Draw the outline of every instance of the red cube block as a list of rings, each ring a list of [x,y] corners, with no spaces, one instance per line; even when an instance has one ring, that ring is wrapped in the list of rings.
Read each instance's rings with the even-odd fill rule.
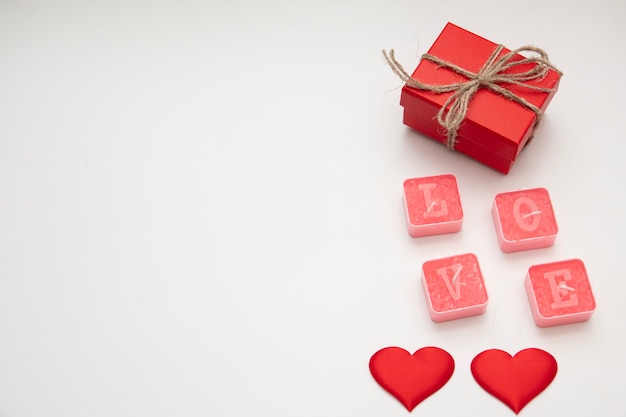
[[[461,230],[463,219],[463,212],[456,177],[450,174],[408,179],[404,183],[404,198],[407,226],[409,234],[413,237],[417,237],[457,232]]]
[[[544,188],[534,188],[496,194],[492,208],[492,213],[499,244],[504,253],[549,247],[553,245],[558,233],[558,229],[552,204],[548,191]]]
[[[454,149],[471,157],[503,173],[508,173],[517,157],[532,135],[538,115],[525,106],[487,88],[479,88],[471,100],[465,118],[458,131],[457,142]],[[453,24],[448,23],[430,49],[428,54],[455,65],[469,72],[478,73],[498,45]],[[447,143],[447,131],[438,123],[437,114],[454,92],[438,93],[411,87],[405,85],[402,90],[400,103],[404,108],[404,123],[409,126],[442,143]],[[524,82],[529,85],[550,89],[549,92],[529,89],[522,86],[505,83],[501,86],[544,112],[558,88],[560,72],[549,69],[546,76]],[[423,84],[438,86],[466,82],[468,78],[452,70],[423,58],[411,77]],[[517,73],[531,70],[537,63],[523,63],[513,68],[507,69],[504,73]],[[516,54],[512,60],[516,61],[523,60],[523,56]],[[505,47],[498,56],[510,53]]]
[[[459,255],[425,262],[422,267],[422,282],[431,319],[436,322],[441,322],[481,314],[486,311],[488,297],[483,278],[476,256],[471,253]]]
[[[569,260],[537,265],[530,267],[525,280],[525,285],[535,323],[540,327],[546,327],[584,321],[589,320],[596,307],[595,301],[584,263],[578,259]]]

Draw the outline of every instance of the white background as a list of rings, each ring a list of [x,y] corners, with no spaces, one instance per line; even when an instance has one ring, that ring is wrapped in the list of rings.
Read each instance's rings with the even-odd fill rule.
[[[622,1],[430,1],[418,0],[222,1],[1,1],[0,6],[0,416],[407,416],[407,410],[373,381],[368,368],[369,357],[380,348],[396,345],[411,351],[433,344],[451,352],[457,369],[448,384],[413,410],[413,416],[506,416],[514,413],[474,383],[469,368],[473,356],[486,349],[499,348],[514,353],[526,347],[544,348],[556,357],[560,371],[552,384],[519,415],[626,416],[625,258],[624,129],[626,6]],[[505,176],[445,148],[401,125],[400,82],[381,58],[381,48],[396,48],[397,58],[411,70],[448,21],[512,48],[530,43],[544,48],[565,75],[535,139]],[[590,322],[544,329],[535,327],[522,282],[529,265],[578,257],[584,261],[599,305]],[[418,276],[423,261],[473,251],[482,266],[490,299],[485,315],[439,324],[430,321]],[[549,189],[561,231],[553,248],[504,255],[499,249],[489,211],[495,193],[536,186]],[[458,234],[414,239],[407,235],[401,198],[404,179],[446,173],[457,175],[465,213],[464,229]]]

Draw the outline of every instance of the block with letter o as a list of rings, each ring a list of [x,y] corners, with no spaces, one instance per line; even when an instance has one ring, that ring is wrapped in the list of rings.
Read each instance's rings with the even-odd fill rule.
[[[549,193],[545,188],[534,188],[496,194],[493,205],[492,213],[499,244],[503,252],[511,252],[548,247],[554,244],[558,231],[555,215]]]

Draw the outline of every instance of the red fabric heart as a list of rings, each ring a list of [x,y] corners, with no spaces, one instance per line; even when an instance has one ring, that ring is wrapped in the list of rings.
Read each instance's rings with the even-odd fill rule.
[[[399,347],[388,347],[380,350],[371,357],[369,365],[371,374],[378,383],[382,387],[397,399],[410,411],[425,399],[443,387],[453,374],[455,365],[452,357],[448,352],[436,347],[425,347],[412,354]]]
[[[557,363],[554,357],[546,351],[534,348],[528,348],[519,352],[513,357],[507,352],[496,349],[487,350],[477,355],[471,363],[471,370],[475,379],[480,386],[508,406],[517,414],[533,399],[549,386],[557,374]]]

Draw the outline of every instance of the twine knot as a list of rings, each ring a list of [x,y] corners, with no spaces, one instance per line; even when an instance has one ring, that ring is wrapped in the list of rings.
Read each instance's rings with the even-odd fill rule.
[[[489,81],[490,81],[490,77],[486,75],[479,73],[476,76],[476,81],[478,82],[479,86],[486,86]]]
[[[384,58],[398,77],[406,83],[409,87],[436,93],[453,93],[447,100],[437,114],[437,119],[440,125],[447,130],[447,140],[445,144],[448,149],[453,150],[457,142],[458,131],[466,117],[470,101],[480,88],[484,88],[515,102],[534,112],[537,116],[533,130],[538,126],[542,116],[542,110],[502,85],[505,84],[514,85],[536,91],[549,93],[556,89],[541,87],[526,83],[532,80],[539,80],[545,77],[550,69],[562,74],[549,60],[546,52],[539,48],[531,46],[524,46],[509,52],[499,57],[504,45],[497,45],[480,70],[476,74],[452,63],[429,54],[422,55],[421,59],[425,59],[465,77],[468,81],[442,85],[427,85],[411,77],[398,62],[395,57],[393,48],[388,52],[382,51]],[[507,72],[512,68],[526,64],[535,64],[531,69],[520,72]],[[521,52],[529,52],[537,54],[528,58],[513,60]]]

